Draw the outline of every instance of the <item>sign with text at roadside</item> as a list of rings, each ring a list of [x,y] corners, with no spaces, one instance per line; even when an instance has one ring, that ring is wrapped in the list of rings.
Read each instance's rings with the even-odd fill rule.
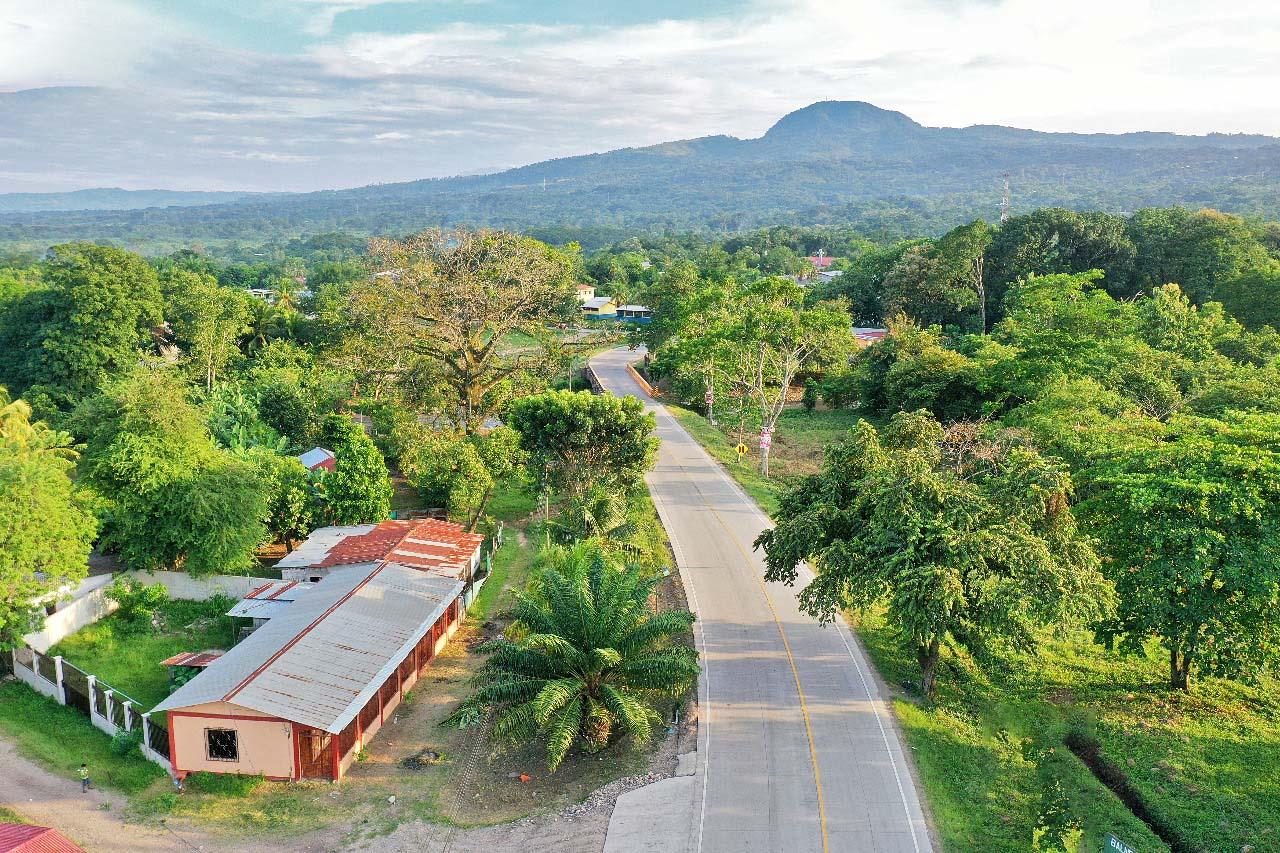
[[[1104,838],[1103,853],[1136,853],[1136,850],[1113,835],[1108,833]]]
[[[770,448],[772,440],[770,431],[762,431],[759,441],[759,445],[762,450]]]

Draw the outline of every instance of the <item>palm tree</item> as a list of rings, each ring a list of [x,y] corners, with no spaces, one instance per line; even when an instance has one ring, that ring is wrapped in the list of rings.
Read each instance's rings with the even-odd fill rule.
[[[475,678],[475,691],[444,723],[466,727],[492,715],[491,738],[517,744],[539,738],[546,746],[548,769],[554,771],[575,744],[592,753],[604,748],[615,734],[629,734],[638,741],[647,740],[662,719],[651,703],[660,698],[678,698],[694,684],[699,671],[696,650],[672,640],[689,629],[695,617],[687,611],[654,612],[648,601],[660,578],[648,578],[610,563],[599,546],[585,544],[562,551],[542,569],[533,588],[516,596],[514,639],[500,638],[480,647],[490,656]]]
[[[628,519],[629,500],[625,493],[596,488],[580,499],[571,499],[555,524],[569,541],[596,539],[606,546],[624,545],[634,532],[634,527]]]

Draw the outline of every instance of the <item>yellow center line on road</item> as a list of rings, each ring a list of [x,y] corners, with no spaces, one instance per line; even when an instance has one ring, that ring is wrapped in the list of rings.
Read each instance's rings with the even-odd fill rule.
[[[812,728],[805,695],[794,656],[784,629],[762,577],[755,572],[750,555],[728,526],[717,509],[704,499],[705,504],[742,555],[747,566],[757,581],[777,627],[789,662],[797,690],[809,748],[816,789],[821,831],[823,853],[829,853],[829,842],[824,798],[819,764],[813,737]]]

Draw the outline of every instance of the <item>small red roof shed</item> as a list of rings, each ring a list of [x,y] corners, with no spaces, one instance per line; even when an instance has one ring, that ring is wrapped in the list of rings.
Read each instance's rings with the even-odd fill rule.
[[[0,823],[0,853],[85,853],[84,849],[68,840],[56,830],[46,827],[22,824]]]

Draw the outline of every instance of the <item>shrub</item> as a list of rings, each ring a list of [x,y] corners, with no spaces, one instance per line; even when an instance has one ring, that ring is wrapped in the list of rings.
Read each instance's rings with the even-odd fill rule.
[[[138,750],[142,742],[143,734],[140,728],[127,731],[119,729],[111,739],[111,750],[114,755],[124,757]]]
[[[141,631],[149,628],[154,624],[157,610],[170,600],[165,587],[160,583],[147,585],[124,578],[118,578],[107,591],[107,597],[118,604],[117,617],[132,631]]]
[[[188,789],[219,796],[234,797],[247,797],[267,780],[261,775],[211,773],[201,771],[190,774],[187,778],[185,784]]]

